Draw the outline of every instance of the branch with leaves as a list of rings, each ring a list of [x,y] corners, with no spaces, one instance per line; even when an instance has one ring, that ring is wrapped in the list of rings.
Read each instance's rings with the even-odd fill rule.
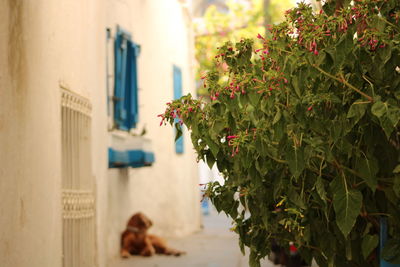
[[[268,37],[258,34],[256,39],[243,39],[238,42],[228,42],[218,48],[218,53],[210,64],[214,66],[201,78],[209,99],[194,99],[190,94],[168,104],[166,111],[160,115],[162,122],[176,126],[179,135],[182,124],[189,128],[194,147],[200,160],[206,161],[210,167],[216,165],[225,178],[225,184],[210,183],[206,191],[218,211],[222,211],[232,218],[235,232],[239,235],[241,247],[250,247],[250,266],[259,266],[258,262],[270,252],[272,238],[287,250],[290,241],[295,243],[304,259],[310,262],[314,258],[320,266],[379,266],[379,257],[394,263],[400,263],[400,152],[398,148],[400,132],[400,75],[397,71],[400,60],[400,32],[394,25],[400,9],[398,0],[356,0],[341,2],[342,9],[337,9],[337,1],[328,1],[321,12],[315,13],[309,5],[301,3],[295,8],[286,12],[286,20],[270,29]],[[378,250],[380,219],[388,220],[388,240],[382,252]],[[245,207],[245,211],[238,210],[239,205]]]

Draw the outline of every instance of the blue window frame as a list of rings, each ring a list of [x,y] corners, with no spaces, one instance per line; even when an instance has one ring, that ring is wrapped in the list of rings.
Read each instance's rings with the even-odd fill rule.
[[[114,46],[115,67],[114,90],[114,119],[117,128],[123,130],[129,130],[136,127],[138,120],[138,90],[137,67],[137,58],[141,48],[131,40],[131,34],[123,30],[118,26]]]
[[[182,72],[180,68],[176,66],[173,66],[173,81],[174,95],[174,99],[179,99],[181,96],[182,98]],[[182,134],[175,142],[175,150],[177,154],[181,154],[184,153],[184,143],[183,136]],[[175,119],[175,122],[178,122],[178,119]]]

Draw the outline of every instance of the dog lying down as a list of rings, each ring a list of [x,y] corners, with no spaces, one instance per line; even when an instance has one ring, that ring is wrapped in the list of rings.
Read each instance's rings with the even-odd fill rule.
[[[147,231],[153,224],[151,220],[146,217],[143,213],[140,212],[133,215],[128,222],[126,230],[122,233],[121,238],[121,257],[126,258],[132,255],[151,256],[155,254],[155,253],[160,254],[179,256],[185,253],[185,252],[173,249],[168,247],[165,241],[161,238],[154,235],[148,234]]]

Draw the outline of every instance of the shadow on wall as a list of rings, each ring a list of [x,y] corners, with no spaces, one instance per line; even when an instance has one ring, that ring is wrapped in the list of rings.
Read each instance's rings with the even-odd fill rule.
[[[10,79],[12,83],[11,86],[19,93],[19,97],[23,97],[22,91],[24,87],[26,72],[26,54],[24,40],[23,35],[24,37],[23,16],[24,15],[23,8],[24,0],[8,0],[9,19],[8,30],[9,41],[8,44],[7,61],[9,68]]]
[[[120,248],[120,235],[126,224],[126,221],[130,214],[128,213],[131,211],[130,202],[131,198],[130,194],[129,185],[130,181],[129,176],[129,168],[121,168],[119,169],[109,169],[110,172],[108,184],[108,202],[109,212],[107,217],[109,228],[108,233],[109,255],[115,256],[119,252],[115,248]]]

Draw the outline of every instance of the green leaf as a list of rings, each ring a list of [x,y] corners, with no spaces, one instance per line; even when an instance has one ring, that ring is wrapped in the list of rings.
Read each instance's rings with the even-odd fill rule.
[[[325,203],[326,203],[326,193],[324,185],[322,181],[322,178],[319,176],[317,179],[315,186],[318,194]]]
[[[399,174],[395,174],[394,181],[393,190],[394,192],[397,196],[398,197],[400,198],[400,176]]]
[[[206,156],[207,165],[208,165],[211,170],[215,162],[215,159],[211,153],[208,153]]]
[[[353,119],[353,125],[357,123],[364,115],[367,107],[367,104],[364,102],[363,104],[361,99],[356,101],[351,105],[347,114],[347,118],[350,119],[354,118]]]
[[[378,50],[378,54],[380,58],[382,61],[382,66],[387,63],[390,59],[392,55],[392,48],[390,44],[387,44],[385,47],[381,48]]]
[[[221,138],[219,137],[221,132],[225,127],[225,122],[221,120],[216,120],[213,124],[209,129],[209,134],[211,138],[212,139],[217,142]]]
[[[280,175],[273,180],[273,191],[274,189],[273,195],[276,200],[281,194],[284,186],[285,181],[283,176]]]
[[[217,158],[218,153],[219,151],[219,147],[215,142],[210,139],[212,138],[207,137],[203,137],[204,140],[210,149],[215,159],[216,158]]]
[[[346,239],[352,229],[355,223],[360,211],[362,203],[363,197],[359,191],[348,188],[345,184],[336,188],[339,190],[335,192],[333,198],[333,204],[336,216],[336,223]]]
[[[182,135],[182,128],[180,124],[179,123],[175,123],[176,134],[175,139],[175,143]]]
[[[400,119],[400,109],[396,103],[396,101],[392,99],[387,100],[386,102],[378,101],[372,106],[371,111],[373,114],[379,118],[380,124],[383,129],[384,130],[387,137],[389,138],[392,132],[397,125]]]
[[[292,78],[292,84],[296,94],[297,94],[298,97],[301,97],[301,90],[300,86],[302,85],[300,81],[299,80],[299,76],[295,76],[293,77]]]
[[[288,152],[287,153],[286,158],[288,162],[289,169],[292,174],[295,178],[298,178],[303,171],[305,167],[304,156],[304,150],[302,147],[298,147],[290,146],[290,148]]]
[[[262,175],[260,176],[265,176],[268,172],[268,167],[267,162],[263,162],[262,159],[263,158],[259,158],[255,163],[256,168],[259,173]]]
[[[400,173],[400,164],[398,164],[393,171],[393,173]]]
[[[256,107],[260,99],[261,95],[261,94],[256,93],[252,92],[253,93],[249,93],[249,97],[250,101],[251,104]]]
[[[252,249],[250,252],[249,261],[249,263],[250,267],[261,267],[260,262],[257,255],[258,255],[257,252]]]
[[[224,121],[218,120],[217,122],[216,120],[212,128],[215,134],[217,135],[225,128],[225,124]]]
[[[377,185],[377,179],[376,175],[378,172],[378,164],[377,160],[373,157],[369,159],[365,157],[360,157],[357,162],[356,167],[357,172],[359,173],[373,192],[375,192]]]
[[[323,8],[323,10],[328,16],[332,16],[335,12],[335,3],[336,5],[335,1],[330,1],[325,4],[324,4],[322,8]]]
[[[281,111],[278,107],[277,110],[277,111],[275,115],[272,123],[273,125],[277,123],[281,118],[282,114],[281,115]]]
[[[398,239],[391,239],[387,241],[382,251],[381,255],[383,259],[390,262],[391,263],[396,264],[400,264],[400,240]]]
[[[368,259],[367,258],[376,247],[377,247],[379,239],[378,235],[366,235],[363,239],[361,244],[362,252],[364,259]]]
[[[381,101],[376,101],[378,102],[374,103],[371,109],[372,114],[373,114],[379,118],[383,116],[385,114],[386,110],[384,103]]]
[[[306,206],[300,196],[293,187],[290,187],[288,193],[288,197],[290,201],[298,207],[302,209],[306,209]]]
[[[349,53],[353,48],[353,35],[351,32],[347,32],[349,33],[344,34],[339,41],[336,47],[336,60],[335,64],[337,68],[341,68],[339,67],[345,62],[346,58]]]

